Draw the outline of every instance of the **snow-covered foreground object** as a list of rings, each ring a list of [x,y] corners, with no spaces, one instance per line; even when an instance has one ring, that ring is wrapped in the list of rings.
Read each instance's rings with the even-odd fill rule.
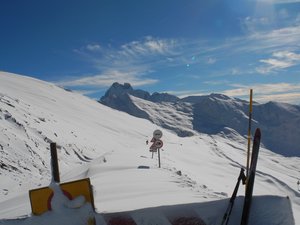
[[[51,182],[50,187],[54,193],[51,203],[51,211],[46,212],[39,216],[32,216],[27,218],[11,220],[0,220],[0,224],[21,224],[26,225],[24,224],[32,225],[36,224],[49,225],[71,224],[74,225],[82,225],[84,224],[89,225],[88,221],[94,218],[94,212],[91,203],[85,203],[85,199],[80,196],[74,200],[70,200],[65,196],[63,192],[60,188],[58,184]]]
[[[89,218],[95,215],[96,225],[149,225],[153,224],[162,225],[207,225],[220,224],[221,218],[217,215],[221,215],[227,205],[227,200],[221,200],[209,202],[156,207],[117,213],[103,214],[93,214],[91,205],[87,204],[78,209],[71,209],[64,204],[69,200],[63,201],[63,196],[59,195],[60,199],[55,202],[54,206],[56,206],[55,210],[47,212],[41,216],[35,216],[24,219],[2,220],[0,224],[11,225],[36,225],[40,224],[47,225],[58,225],[62,224],[79,225],[86,225]],[[290,202],[288,198],[273,196],[260,196],[253,199],[254,210],[250,215],[249,224],[280,225],[295,225]],[[240,225],[240,214],[244,198],[240,197],[236,201],[236,207],[229,224],[234,225]]]
[[[193,208],[193,215],[197,215],[208,225],[221,220],[226,208],[240,170],[246,162],[246,140],[237,134],[230,137],[199,134],[192,137],[181,138],[167,130],[162,129],[164,145],[161,152],[161,168],[158,168],[157,155],[152,160],[146,140],[150,139],[157,126],[144,119],[139,119],[109,108],[78,94],[66,91],[52,84],[26,77],[0,72],[0,150],[1,154],[0,215],[0,224],[47,224],[40,221],[66,221],[58,224],[72,225],[63,218],[75,219],[80,213],[74,209],[62,210],[58,213],[53,211],[39,217],[30,216],[31,212],[28,190],[48,186],[51,180],[49,142],[57,142],[61,176],[61,182],[65,182],[90,177],[93,188],[97,223],[108,223],[107,218],[112,213],[128,212],[137,224],[151,224],[151,218],[156,218],[162,206],[173,212],[178,206],[184,211]],[[259,156],[253,194],[252,212],[259,216],[250,216],[249,225],[274,224],[265,221],[284,221],[276,224],[293,225],[293,215],[296,224],[300,224],[300,195],[297,188],[297,180],[300,170],[300,159],[296,157],[290,158],[280,156],[262,148]],[[243,198],[239,196],[231,214],[230,224],[235,224],[240,218]],[[145,221],[134,216],[147,213]],[[243,186],[237,195],[244,196]],[[169,222],[169,216],[167,212],[162,214]],[[30,217],[24,220],[15,220],[23,216]],[[203,215],[197,208],[203,209]],[[289,196],[291,204],[285,196]],[[14,219],[9,221],[4,219]]]
[[[111,214],[106,214],[98,217],[99,224],[110,224],[110,220],[117,218],[131,218],[137,225],[148,224],[174,225],[185,224],[195,224],[200,225],[211,224],[220,224],[221,218],[215,215],[221,214],[224,210],[228,200],[219,200],[210,202],[188,204],[169,206],[165,206],[147,209],[135,210],[135,211]],[[250,215],[249,224],[261,224],[268,225],[266,224],[278,225],[283,224],[288,225],[295,225],[291,211],[291,207],[289,199],[283,197],[269,196],[261,196],[259,197],[255,197],[253,203],[255,206],[254,212]],[[239,225],[241,220],[239,213],[243,203],[244,198],[240,197],[237,199],[235,212],[229,224],[234,225]],[[274,209],[273,204],[278,206],[277,210]]]

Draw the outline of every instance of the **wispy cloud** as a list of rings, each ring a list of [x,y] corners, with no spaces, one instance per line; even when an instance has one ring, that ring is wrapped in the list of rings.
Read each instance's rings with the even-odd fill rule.
[[[116,70],[108,70],[104,73],[97,75],[90,75],[84,76],[81,78],[71,78],[67,80],[63,81],[56,82],[56,84],[63,86],[72,87],[80,87],[84,86],[95,87],[107,87],[111,85],[112,83],[116,82],[123,83],[128,82],[135,86],[139,86],[149,84],[153,84],[159,81],[157,80],[144,78],[139,76],[139,72],[137,71],[130,71],[124,72]]]
[[[244,37],[231,39],[228,46],[224,46],[223,52],[225,52],[223,56],[218,56],[219,61],[226,60],[226,57],[232,59],[236,58],[236,61],[240,70],[247,74],[252,74],[256,73],[263,74],[270,74],[285,71],[291,67],[300,65],[299,55],[300,49],[299,41],[300,33],[300,26],[298,25],[267,31],[263,31],[250,33]],[[231,67],[237,68],[235,65]]]
[[[138,56],[148,56],[160,54],[161,55],[166,55],[172,52],[173,46],[174,48],[175,41],[171,39],[156,39],[152,37],[147,37],[140,41],[133,41],[129,43],[122,45],[120,50],[116,51],[122,56],[124,55],[136,58]]]
[[[210,93],[206,92],[197,90],[185,90],[181,91],[166,91],[167,93],[178,96],[180,98],[182,98],[190,96],[196,96],[207,95]]]
[[[139,70],[144,67],[144,70],[151,70],[151,62],[156,64],[162,61],[167,61],[167,57],[172,58],[176,44],[174,40],[170,39],[156,39],[151,37],[147,37],[141,40],[129,42],[124,44],[120,46],[107,46],[106,48],[102,47],[98,54],[92,54],[88,52],[83,48],[76,51],[80,53],[88,59],[94,66],[100,70],[106,69],[107,67],[116,69],[120,71],[128,70],[130,67],[130,70],[139,67]]]
[[[97,82],[89,82],[95,85],[110,85],[109,83],[113,81],[124,80],[128,78],[128,82],[133,80],[135,84],[140,85],[153,84],[159,80],[150,78],[152,73],[161,69],[183,67],[187,65],[192,66],[209,66],[213,69],[208,74],[214,74],[235,75],[256,73],[267,74],[288,68],[299,63],[299,55],[295,52],[300,51],[298,43],[300,34],[300,26],[295,26],[264,32],[256,32],[241,38],[234,38],[217,44],[212,41],[206,40],[162,39],[149,37],[116,46],[109,45],[105,46],[93,43],[73,51],[78,54],[87,62],[98,71],[95,76],[90,76],[86,78],[92,77],[97,78]],[[263,54],[270,54],[270,58],[263,58],[257,59],[256,55]],[[77,78],[68,84],[74,84],[79,83]],[[239,59],[242,57],[249,57],[242,61]],[[217,65],[226,64],[226,68]],[[81,78],[80,83],[85,79]],[[254,58],[250,59],[251,54]],[[108,74],[116,74],[110,75],[108,79]]]
[[[287,83],[271,83],[267,84],[258,84],[248,85],[236,84],[230,85],[234,88],[226,90],[222,92],[224,94],[233,97],[238,97],[244,99],[248,99],[249,91],[251,89],[253,89],[255,101],[261,102],[274,101],[284,102],[289,103],[296,104],[300,104],[300,83],[295,84]]]
[[[300,65],[299,57],[300,47],[299,42],[300,32],[300,28],[299,24],[294,26],[287,27],[265,31],[257,31],[241,37],[231,38],[219,43],[209,40],[205,41],[201,40],[184,40],[176,41],[176,47],[172,48],[177,55],[173,56],[172,61],[172,66],[183,64],[188,64],[189,66],[198,65],[203,68],[203,63],[211,67],[210,74],[226,74],[230,75],[251,74],[258,73],[265,74],[277,72],[290,68],[292,66]],[[223,67],[219,65],[224,65]]]
[[[74,49],[74,52],[87,62],[97,71],[96,74],[90,75],[83,75],[79,78],[74,78],[70,77],[64,80],[55,83],[63,86],[72,87],[86,86],[89,87],[107,87],[116,82],[125,83],[123,82],[128,82],[135,86],[150,85],[158,82],[158,79],[149,78],[149,76],[160,64],[172,62],[175,46],[175,41],[170,39],[159,39],[151,37],[146,37],[141,40],[134,41],[117,46],[104,46],[95,43],[84,46],[78,49]]]
[[[232,55],[237,54],[241,55],[244,54],[254,54],[258,55],[265,54],[272,54],[275,52],[285,51],[296,52],[300,50],[299,42],[300,30],[300,25],[294,25],[296,26],[291,26],[272,30],[268,31],[263,31],[250,33],[243,37],[235,38],[231,39],[226,49],[230,50],[227,54],[231,53]]]
[[[197,82],[203,84],[203,81],[220,79],[227,80],[235,80],[240,76],[249,75],[258,77],[259,74],[272,74],[282,72],[300,65],[300,47],[299,43],[300,31],[300,25],[293,26],[273,30],[248,33],[244,36],[227,39],[221,42],[217,40],[185,39],[167,39],[148,37],[141,39],[118,45],[114,44],[108,45],[93,43],[86,45],[73,51],[93,68],[93,73],[74,78],[71,77],[57,83],[69,87],[85,86],[106,88],[114,82],[129,82],[135,87],[160,83],[159,77],[181,81],[192,77],[197,78]],[[239,87],[235,87],[227,91],[228,95],[234,95],[242,88],[243,93],[250,86],[245,88]],[[214,90],[213,85],[207,84],[206,90]],[[182,93],[179,95],[186,95],[190,93],[203,94],[196,91],[190,91],[186,94]],[[290,93],[287,89],[285,93]],[[188,69],[186,65],[190,65]]]
[[[100,51],[101,50],[101,46],[98,44],[88,44],[86,47],[87,50],[92,51]]]
[[[250,50],[261,51],[266,51],[270,52],[275,50],[274,49],[281,50],[283,49],[291,51],[295,50],[295,48],[297,48],[299,40],[300,30],[300,26],[290,26],[292,27],[287,27],[270,31],[271,32],[263,32],[251,34],[248,39],[248,41],[253,43],[250,47],[249,51]],[[253,44],[256,43],[256,46]]]
[[[212,57],[209,57],[206,62],[208,63],[206,64],[212,64],[216,63],[217,59]]]
[[[300,93],[281,93],[279,94],[274,94],[258,96],[258,101],[263,102],[275,101],[279,102],[283,102],[292,104],[296,104],[299,105],[300,103],[299,98],[300,100]]]
[[[247,32],[256,32],[270,26],[272,22],[271,20],[270,22],[270,18],[266,17],[246,17],[245,19],[241,20],[242,25],[243,29]]]
[[[257,68],[257,72],[264,74],[271,73],[269,72],[275,71],[293,66],[297,64],[300,64],[300,54],[297,54],[293,52],[285,51],[278,51],[280,52],[275,52],[272,54],[273,58],[259,60],[266,65],[258,67]]]
[[[237,84],[231,84],[227,81],[219,81],[221,82],[215,81],[217,82],[211,81],[213,82],[205,82],[206,84],[215,85],[225,85],[231,87],[223,91],[219,91],[219,93],[232,97],[235,97],[246,100],[249,100],[250,89],[253,89],[254,97],[253,96],[254,101],[258,102],[263,103],[270,101],[274,101],[287,103],[294,104],[300,104],[300,83],[295,84],[287,83],[280,83],[258,84],[249,85]],[[183,90],[181,91],[166,91],[170,94],[172,94],[182,98],[189,96],[195,96],[208,95],[212,92],[208,92],[196,90]]]
[[[300,54],[297,54],[293,52],[285,51],[281,51],[279,52],[275,52],[273,55],[273,56],[278,58],[287,60],[293,62],[295,62],[300,61]]]

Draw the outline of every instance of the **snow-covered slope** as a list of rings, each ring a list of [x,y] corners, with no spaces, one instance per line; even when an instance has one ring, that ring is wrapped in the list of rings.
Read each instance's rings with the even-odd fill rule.
[[[133,103],[140,109],[146,112],[149,118],[153,123],[170,130],[175,132],[178,136],[183,137],[193,136],[196,132],[193,129],[193,109],[191,104],[182,102],[177,103],[167,102],[159,102],[155,103],[133,96],[129,96]]]
[[[100,214],[179,204],[205,203],[206,210],[210,202],[223,200],[223,204],[212,204],[209,218],[204,216],[206,224],[214,224],[222,218],[226,205],[235,185],[240,169],[246,162],[245,154],[246,142],[240,135],[232,133],[230,140],[228,136],[200,134],[183,138],[146,120],[137,118],[102,105],[81,95],[67,91],[52,84],[22,76],[0,72],[0,147],[1,157],[0,180],[0,218],[13,218],[30,214],[30,205],[27,190],[47,185],[51,182],[49,144],[52,140],[58,144],[59,162],[62,182],[89,177],[93,186],[97,218],[101,221]],[[297,182],[300,170],[300,158],[286,158],[262,148],[258,163],[254,195],[259,196],[270,204],[265,214],[279,210],[276,205],[270,206],[273,199],[262,195],[270,195],[290,198],[296,224],[300,224],[300,206]],[[163,131],[162,139],[164,143],[161,153],[162,168],[158,168],[157,155],[152,159],[146,140],[151,140],[153,131],[158,128]],[[39,220],[18,220],[6,221],[0,219],[0,224],[39,224]],[[233,213],[233,224],[237,224],[240,216],[240,203]],[[189,119],[189,111],[182,112],[177,121]],[[165,116],[175,113],[169,106]],[[240,187],[239,195],[244,195],[244,188]],[[254,221],[253,225],[261,224],[260,221]],[[255,206],[259,201],[254,202],[254,209],[259,210]],[[283,225],[291,224],[292,219],[288,222]]]

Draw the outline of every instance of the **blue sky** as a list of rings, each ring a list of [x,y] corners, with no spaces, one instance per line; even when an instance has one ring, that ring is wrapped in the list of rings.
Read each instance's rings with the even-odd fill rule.
[[[49,1],[31,0],[23,1],[12,0],[0,2],[0,70],[30,76],[55,83],[64,87],[81,92],[98,100],[113,82],[130,82],[135,89],[143,89],[150,92],[167,92],[178,96],[199,95],[214,93],[222,93],[230,96],[248,99],[249,89],[253,87],[255,100],[262,102],[273,100],[300,104],[300,0],[212,0],[208,1],[196,0],[117,0],[80,0]]]

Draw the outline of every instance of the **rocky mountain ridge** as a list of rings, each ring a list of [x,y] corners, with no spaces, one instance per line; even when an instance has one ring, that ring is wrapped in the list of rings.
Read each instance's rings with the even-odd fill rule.
[[[105,95],[101,98],[99,102],[110,107],[127,113],[134,116],[147,119],[160,126],[174,131],[180,136],[190,136],[197,132],[209,134],[228,133],[231,128],[243,136],[247,136],[248,126],[248,118],[249,104],[247,101],[236,98],[232,98],[221,94],[212,94],[205,96],[191,96],[181,99],[166,93],[157,93],[151,94],[142,90],[134,90],[128,82],[123,85],[115,82],[107,91]],[[263,143],[268,149],[286,156],[300,156],[300,106],[276,102],[270,102],[263,104],[253,102],[252,130],[254,131],[256,127],[260,127],[263,134]],[[150,113],[153,109],[161,113]]]

